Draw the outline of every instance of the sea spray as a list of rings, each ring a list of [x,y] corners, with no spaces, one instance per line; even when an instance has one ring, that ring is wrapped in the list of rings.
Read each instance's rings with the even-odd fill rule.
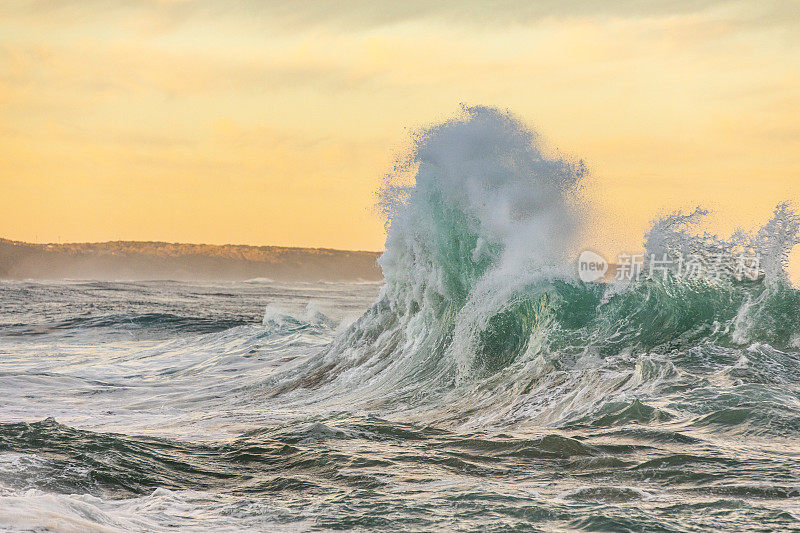
[[[476,365],[494,369],[517,356],[527,346],[534,311],[529,301],[515,298],[541,280],[564,273],[569,257],[573,255],[580,211],[572,195],[585,171],[584,164],[546,156],[539,144],[538,136],[510,115],[485,107],[465,108],[463,116],[415,133],[412,149],[402,168],[416,168],[414,188],[395,185],[390,177],[380,194],[388,217],[386,251],[379,260],[387,283],[385,294],[391,308],[401,307],[412,315],[420,314],[432,322],[426,331],[440,331],[436,343],[440,365],[454,366],[461,377]]]

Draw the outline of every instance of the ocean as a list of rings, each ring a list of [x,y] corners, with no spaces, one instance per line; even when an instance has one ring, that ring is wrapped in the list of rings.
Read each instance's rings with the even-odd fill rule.
[[[588,213],[574,197],[585,169],[581,163],[543,154],[533,133],[508,115],[484,108],[470,108],[466,116],[422,131],[400,173],[412,170],[415,180],[387,179],[379,204],[388,221],[382,283],[176,282],[0,281],[0,527],[9,531],[306,531],[310,530],[447,531],[800,531],[800,293],[785,275],[789,252],[796,243],[800,219],[783,203],[760,229],[724,237],[694,230],[705,211],[664,216],[644,236],[644,257],[684,253],[707,265],[714,257],[744,252],[760,259],[751,280],[666,272],[634,279],[579,281],[573,260]]]

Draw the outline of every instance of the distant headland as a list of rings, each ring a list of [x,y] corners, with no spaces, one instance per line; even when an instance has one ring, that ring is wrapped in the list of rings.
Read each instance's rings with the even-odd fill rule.
[[[259,278],[283,281],[377,281],[382,279],[381,271],[377,264],[378,252],[268,246],[187,244],[159,242],[119,241],[96,243],[36,244],[0,239],[0,279],[81,279],[104,280],[242,281]]]

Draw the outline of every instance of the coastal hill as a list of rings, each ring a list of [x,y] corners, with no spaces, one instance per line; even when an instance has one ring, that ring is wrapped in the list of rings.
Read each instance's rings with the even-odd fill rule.
[[[380,254],[376,252],[266,246],[187,244],[158,242],[119,241],[99,243],[36,244],[0,239],[0,279],[82,279],[105,280],[175,280],[179,281],[202,280],[239,281],[257,278],[266,278],[277,281],[377,281],[383,278],[376,261]]]

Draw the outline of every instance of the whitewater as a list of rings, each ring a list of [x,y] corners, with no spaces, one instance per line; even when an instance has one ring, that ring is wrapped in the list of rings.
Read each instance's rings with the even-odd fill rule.
[[[0,281],[0,528],[9,531],[295,531],[341,529],[452,531],[800,531],[800,293],[787,279],[788,255],[798,242],[800,220],[788,204],[779,204],[765,224],[723,237],[698,230],[707,211],[676,212],[656,220],[641,241],[644,258],[676,253],[708,260],[721,253],[758,255],[762,266],[752,280],[666,275],[630,280],[579,281],[575,265],[593,215],[583,199],[584,162],[545,151],[537,134],[510,114],[475,106],[450,120],[418,131],[379,191],[378,207],[386,219],[386,248],[379,260],[383,283],[283,283],[265,280],[237,283]]]

